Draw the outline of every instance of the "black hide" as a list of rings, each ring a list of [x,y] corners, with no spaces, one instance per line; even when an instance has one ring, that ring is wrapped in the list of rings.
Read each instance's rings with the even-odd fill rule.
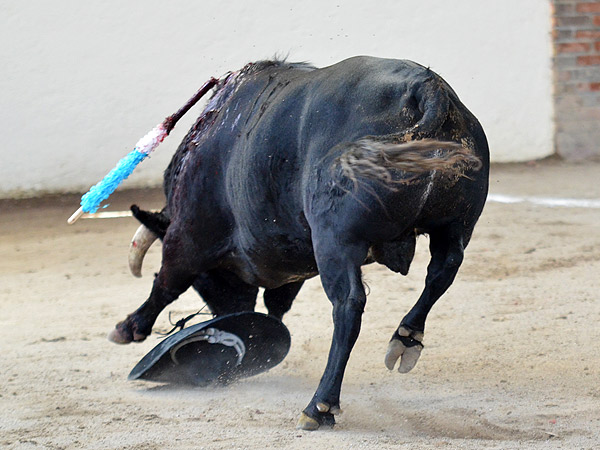
[[[426,316],[435,302],[452,283],[485,202],[488,185],[489,154],[483,128],[444,80],[432,71],[410,61],[357,57],[320,69],[301,64],[270,62],[251,64],[220,83],[208,105],[181,144],[165,174],[166,206],[160,217],[138,211],[136,216],[163,238],[163,260],[148,301],[116,327],[124,341],[140,340],[150,333],[157,314],[193,284],[216,315],[254,309],[258,287],[266,288],[264,297],[270,313],[279,318],[288,310],[304,280],[319,274],[326,294],[332,303],[335,329],[327,367],[316,393],[304,412],[304,429],[333,423],[332,413],[338,409],[342,377],[352,347],[358,335],[366,297],[361,277],[361,264],[377,261],[397,272],[407,274],[413,255],[417,234],[429,234],[431,258],[423,294],[400,324],[414,338],[424,330]],[[359,145],[387,148],[427,138],[458,143],[471,154],[452,167],[409,172],[391,164],[387,179],[377,179],[367,170],[357,169],[352,180],[343,169],[344,158],[352,164],[349,151]],[[445,150],[424,151],[420,159],[435,162]],[[377,157],[384,161],[392,154],[383,149]],[[402,335],[404,343],[419,341]]]

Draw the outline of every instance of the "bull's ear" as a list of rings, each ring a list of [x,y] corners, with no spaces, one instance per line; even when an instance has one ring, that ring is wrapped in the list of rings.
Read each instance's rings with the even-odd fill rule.
[[[143,210],[134,204],[130,208],[134,217],[162,240],[165,235],[170,222],[169,220],[163,212],[152,212]]]

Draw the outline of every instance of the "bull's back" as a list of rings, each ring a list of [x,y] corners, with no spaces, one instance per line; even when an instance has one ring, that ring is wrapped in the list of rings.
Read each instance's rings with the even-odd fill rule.
[[[305,218],[307,182],[323,168],[326,177],[331,160],[328,156],[334,148],[364,136],[397,133],[414,124],[417,119],[416,106],[411,91],[415,76],[423,68],[413,63],[360,57],[351,59],[327,68],[310,70],[273,67],[252,76],[245,81],[228,103],[228,117],[237,119],[221,127],[231,129],[226,138],[230,142],[218,146],[228,148],[225,172],[228,204],[235,223],[235,240],[240,248],[270,249],[288,255],[290,251],[283,241],[303,242],[310,249],[310,231]]]
[[[364,189],[352,193],[336,190],[331,169],[337,157],[347,150],[347,145],[365,136],[405,135],[421,123],[420,131],[407,138],[431,138],[467,142],[487,165],[487,145],[480,125],[439,76],[414,62],[356,57],[322,69],[314,69],[273,66],[246,76],[211,119],[213,124],[194,141],[194,150],[201,161],[195,165],[187,164],[187,180],[197,186],[197,217],[219,242],[222,255],[235,255],[232,265],[257,263],[282,267],[289,272],[314,272],[310,227],[306,216],[317,201],[323,213],[348,215],[361,226],[389,217],[389,208],[399,204],[417,204],[423,221],[450,197],[473,196],[472,188],[460,180],[449,185],[446,191],[427,192],[433,179],[410,187],[396,196],[374,184],[376,196]],[[487,172],[479,175],[474,209],[480,208],[487,189]],[[255,266],[243,270],[261,272]],[[188,211],[180,210],[180,214],[195,214]],[[212,214],[200,217],[208,209]],[[352,207],[341,206],[345,202]]]

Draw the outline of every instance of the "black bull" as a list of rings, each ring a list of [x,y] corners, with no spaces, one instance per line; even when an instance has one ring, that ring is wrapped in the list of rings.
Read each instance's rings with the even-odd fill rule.
[[[361,265],[375,261],[405,275],[413,258],[417,234],[428,234],[431,257],[422,294],[394,332],[384,362],[390,370],[400,358],[399,372],[408,372],[420,356],[426,316],[434,304],[453,282],[488,193],[489,150],[481,125],[442,78],[414,62],[356,57],[322,69],[281,62],[263,62],[249,65],[220,82],[206,108],[179,147],[165,173],[166,206],[161,213],[148,213],[133,206],[134,215],[143,223],[139,233],[163,240],[162,266],[155,279],[150,296],[142,306],[117,325],[109,337],[119,343],[144,340],[161,311],[192,285],[216,315],[254,309],[259,286],[265,288],[264,300],[270,314],[280,318],[289,310],[304,280],[319,274],[325,291],[333,306],[334,332],[327,365],[315,394],[301,415],[298,427],[311,430],[333,422],[338,411],[342,377],[352,348],[359,333],[366,296],[361,277]]]

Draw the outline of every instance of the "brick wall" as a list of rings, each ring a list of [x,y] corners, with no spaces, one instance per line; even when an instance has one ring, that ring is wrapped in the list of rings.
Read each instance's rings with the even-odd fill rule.
[[[552,0],[553,10],[555,112],[556,126],[556,150],[559,155],[567,159],[600,159],[600,1],[564,0]]]

